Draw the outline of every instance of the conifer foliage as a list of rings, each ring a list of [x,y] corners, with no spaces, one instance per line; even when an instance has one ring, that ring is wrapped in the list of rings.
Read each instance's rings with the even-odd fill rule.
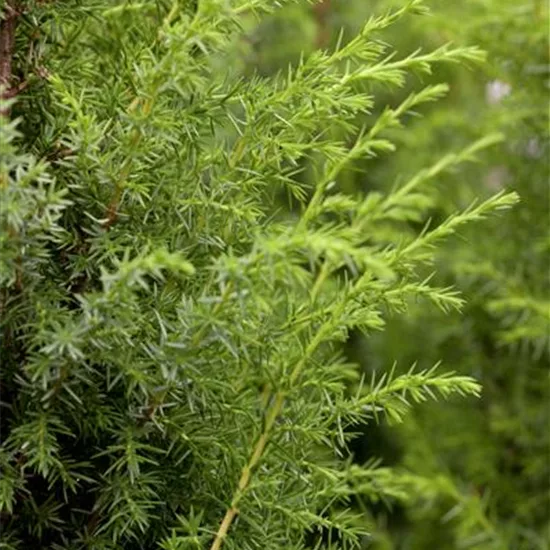
[[[394,150],[386,132],[402,125],[418,105],[439,99],[447,89],[440,83],[413,92],[396,106],[381,106],[369,91],[371,82],[400,88],[409,72],[429,74],[434,63],[472,62],[482,58],[478,48],[443,48],[398,57],[372,34],[403,17],[424,11],[420,1],[413,0],[385,16],[369,19],[359,35],[329,51],[317,51],[274,77],[238,78],[230,55],[241,38],[243,19],[272,9],[268,0],[119,2],[103,0],[52,2],[4,2],[2,31],[10,68],[3,78],[0,181],[1,387],[0,506],[3,548],[102,549],[244,549],[355,548],[364,543],[369,532],[349,503],[357,494],[367,501],[419,498],[432,489],[421,478],[369,464],[350,465],[347,443],[356,425],[386,417],[399,421],[413,403],[438,396],[478,395],[481,387],[472,379],[439,368],[360,380],[358,368],[342,359],[341,346],[351,330],[382,331],[387,311],[405,313],[409,299],[425,299],[443,310],[459,308],[462,301],[451,288],[434,286],[424,274],[440,242],[467,224],[516,203],[516,195],[500,193],[414,233],[410,224],[423,218],[432,204],[426,189],[441,171],[472,159],[499,136],[487,136],[409,177],[391,193],[345,194],[338,185],[342,169]],[[305,160],[315,176],[313,187],[299,179]],[[375,122],[361,127],[362,114],[381,110]],[[279,192],[287,194],[291,210],[276,209]]]

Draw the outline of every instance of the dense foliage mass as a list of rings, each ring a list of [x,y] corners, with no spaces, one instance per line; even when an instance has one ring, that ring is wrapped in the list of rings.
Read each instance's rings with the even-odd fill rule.
[[[473,414],[475,426],[461,426],[469,461],[457,465],[447,438],[437,433],[446,414],[456,419],[456,409],[448,402],[403,425],[404,462],[393,467],[360,456],[358,433],[411,417],[411,404],[459,393],[462,396],[479,396],[471,365],[496,362],[499,374],[515,390],[514,360],[508,351],[470,353],[468,343],[482,333],[501,337],[494,321],[460,331],[461,321],[447,317],[459,343],[450,355],[441,344],[441,320],[429,311],[447,312],[463,307],[463,299],[448,285],[460,275],[459,282],[473,300],[468,319],[520,309],[513,289],[532,289],[531,303],[546,290],[538,285],[536,256],[523,250],[532,262],[518,278],[533,272],[533,287],[503,285],[488,300],[479,296],[479,280],[490,272],[478,260],[482,253],[491,266],[505,264],[531,233],[509,237],[510,251],[484,252],[481,238],[455,255],[443,244],[457,232],[466,235],[470,224],[516,203],[517,194],[496,190],[494,195],[462,185],[475,171],[463,167],[503,140],[497,116],[488,116],[478,135],[455,134],[446,148],[434,128],[434,118],[411,125],[409,116],[438,100],[447,115],[454,100],[436,76],[460,80],[459,65],[477,63],[484,58],[477,46],[417,49],[426,39],[413,32],[415,19],[426,11],[418,0],[367,19],[354,36],[343,32],[332,44],[330,10],[307,6],[314,17],[295,36],[304,43],[288,67],[257,38],[302,8],[290,3],[266,18],[275,3],[266,0],[4,2],[0,64],[4,84],[0,130],[1,547],[54,549],[239,549],[363,548],[392,543],[404,537],[417,547],[446,547],[434,540],[446,504],[472,503],[458,483],[475,479],[470,469],[487,417],[471,400],[458,401]],[[504,340],[526,340],[530,368],[539,375],[548,345],[505,325]],[[398,524],[385,543],[380,501],[415,510],[404,524]],[[519,389],[517,405],[527,415],[510,419],[544,429],[543,408]],[[422,323],[427,350],[416,347],[419,337],[413,329],[407,345],[393,343],[393,334],[408,334],[394,318],[408,314],[413,323]],[[507,495],[532,489],[510,474],[495,502],[501,519]],[[458,191],[443,196],[435,192],[434,182],[460,166]],[[449,537],[448,547],[468,547],[471,513]],[[394,155],[395,144],[418,142],[424,154]],[[523,215],[497,215],[499,226],[474,224],[478,232],[497,231],[505,219],[508,224]],[[383,37],[407,42],[399,30],[406,24],[411,43],[394,52]],[[357,334],[367,335],[372,364],[365,364]],[[542,454],[527,453],[542,485]],[[517,143],[530,143],[531,135],[514,121]],[[521,515],[540,529],[528,502]],[[510,162],[526,179],[516,147]],[[537,126],[540,159],[544,156],[542,126]],[[439,283],[433,274],[438,258],[444,258]],[[507,406],[501,385],[492,401]],[[430,81],[412,88],[410,74]],[[448,472],[431,466],[442,456]],[[438,365],[440,355],[452,360],[448,367]],[[412,426],[423,425],[422,440]]]

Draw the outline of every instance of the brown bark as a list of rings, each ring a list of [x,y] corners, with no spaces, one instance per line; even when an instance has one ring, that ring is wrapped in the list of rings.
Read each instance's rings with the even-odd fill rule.
[[[17,22],[17,18],[19,14],[15,0],[7,0],[4,12],[4,17],[0,22],[0,84],[2,99],[6,99],[15,95],[11,89],[12,75],[12,66],[15,44],[15,34]],[[0,115],[9,115],[8,110],[4,109],[0,111]]]

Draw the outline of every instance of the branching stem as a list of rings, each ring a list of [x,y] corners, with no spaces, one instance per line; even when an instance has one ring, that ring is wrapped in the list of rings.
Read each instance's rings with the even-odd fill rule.
[[[264,427],[258,439],[248,462],[243,469],[237,487],[230,505],[220,525],[210,550],[220,550],[230,527],[238,513],[238,505],[250,483],[252,475],[259,462],[263,456],[266,446],[269,441],[273,427],[283,409],[286,395],[284,391],[280,390],[266,399],[266,403],[271,403],[266,412]],[[323,341],[334,322],[332,318],[322,325],[307,347],[301,359],[296,364],[289,375],[289,388],[293,387],[308,361]],[[337,318],[341,312],[344,302],[337,307],[334,317]]]

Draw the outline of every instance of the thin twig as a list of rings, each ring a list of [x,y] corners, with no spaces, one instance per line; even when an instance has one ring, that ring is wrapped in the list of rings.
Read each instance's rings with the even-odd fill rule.
[[[242,470],[238,485],[231,502],[221,522],[212,544],[210,550],[220,550],[231,526],[239,511],[238,506],[250,484],[252,476],[264,454],[267,445],[272,435],[273,427],[284,409],[286,393],[280,390],[267,396],[266,402],[272,404],[266,409],[264,428],[257,441],[249,461]],[[324,323],[308,345],[302,357],[294,366],[290,373],[288,384],[289,389],[293,388],[308,361],[315,352],[326,336],[326,332],[331,328],[332,319]],[[341,314],[343,303],[335,311],[335,317]]]
[[[267,414],[264,429],[257,442],[248,463],[242,470],[237,489],[230,505],[220,525],[210,550],[220,550],[220,549],[235,518],[239,512],[238,505],[250,483],[252,474],[255,468],[263,456],[265,449],[270,437],[272,429],[283,408],[285,395],[281,392],[277,392],[272,406]]]

